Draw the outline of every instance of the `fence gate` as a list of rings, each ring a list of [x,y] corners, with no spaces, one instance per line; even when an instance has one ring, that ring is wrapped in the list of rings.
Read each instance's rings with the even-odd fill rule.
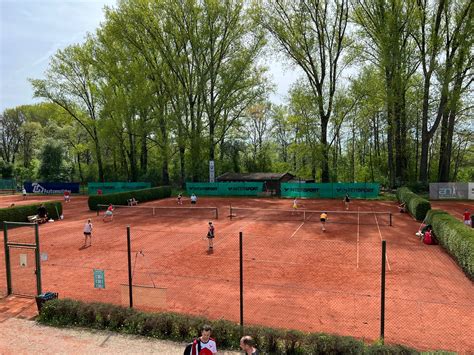
[[[34,223],[4,222],[4,245],[7,289],[7,295],[11,294],[32,297],[42,293],[41,282],[40,254],[39,245],[39,235],[38,224]]]

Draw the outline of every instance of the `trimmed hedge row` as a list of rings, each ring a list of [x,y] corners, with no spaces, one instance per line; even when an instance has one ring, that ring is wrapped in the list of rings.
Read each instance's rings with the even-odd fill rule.
[[[189,342],[200,335],[199,330],[203,324],[211,324],[213,336],[217,339],[219,348],[224,349],[239,349],[240,329],[238,324],[223,320],[212,321],[205,318],[171,313],[144,313],[131,309],[109,304],[95,303],[85,303],[68,299],[56,299],[45,303],[37,320],[41,323],[56,326],[78,326],[109,330],[124,333],[185,342]],[[420,354],[415,350],[401,345],[382,345],[377,343],[373,345],[367,345],[355,338],[323,334],[307,333],[291,330],[282,330],[255,326],[245,328],[245,334],[253,336],[256,341],[258,349],[263,353],[282,354]]]
[[[159,187],[129,191],[104,195],[93,195],[89,196],[88,200],[89,210],[98,210],[97,205],[103,204],[105,205],[109,204],[120,205],[127,205],[127,201],[132,198],[134,198],[140,202],[155,200],[170,197],[171,195],[171,187],[167,186],[162,186],[164,187]]]
[[[409,212],[419,221],[423,221],[427,213],[431,208],[431,203],[427,200],[422,198],[414,193],[410,189],[403,187],[396,190],[398,191],[396,192],[398,200],[405,203]]]
[[[441,210],[430,210],[427,215],[426,222],[432,225],[440,244],[453,257],[464,272],[471,280],[474,280],[474,229],[466,226],[462,222],[446,212]]]
[[[35,215],[37,214],[37,210],[43,203],[48,211],[48,216],[54,219],[59,219],[59,217],[62,213],[62,206],[61,202],[57,201],[45,201],[45,202],[28,205],[20,205],[12,207],[0,208],[0,227],[4,228],[3,227],[3,221],[16,222],[28,222],[28,216]]]

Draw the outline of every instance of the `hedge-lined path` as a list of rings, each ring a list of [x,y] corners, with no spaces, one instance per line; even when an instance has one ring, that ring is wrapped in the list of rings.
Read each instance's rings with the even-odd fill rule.
[[[58,328],[41,325],[32,320],[37,314],[36,304],[34,299],[11,296],[7,298],[0,299],[0,332],[1,336],[0,347],[0,354],[35,354],[43,352],[50,354],[170,354],[182,354],[185,344],[153,339],[137,336],[117,334],[113,332],[93,330],[78,328]],[[220,354],[239,354],[239,352],[219,351]]]

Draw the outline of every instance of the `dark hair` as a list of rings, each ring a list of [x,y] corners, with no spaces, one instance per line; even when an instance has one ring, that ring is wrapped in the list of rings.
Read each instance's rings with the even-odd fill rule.
[[[253,338],[251,336],[247,335],[241,338],[241,342],[244,344],[252,347],[255,346],[255,342]]]
[[[206,324],[205,324],[201,327],[201,331],[212,331],[212,327],[210,325]]]

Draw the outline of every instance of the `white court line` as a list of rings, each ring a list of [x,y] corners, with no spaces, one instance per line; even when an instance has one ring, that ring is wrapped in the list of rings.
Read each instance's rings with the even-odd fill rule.
[[[378,229],[380,240],[381,242],[382,240],[382,236],[378,221],[377,216],[375,213],[374,215],[376,222],[376,224]],[[391,272],[391,268],[389,262],[387,252],[386,254],[386,259],[389,272],[390,270]]]
[[[357,257],[356,268],[360,267],[359,266],[359,251],[360,237],[359,239],[360,233],[360,217],[359,210],[360,208],[358,206],[358,217],[357,234]]]
[[[293,237],[304,224],[304,222],[301,223],[301,224],[290,237],[291,239]]]

